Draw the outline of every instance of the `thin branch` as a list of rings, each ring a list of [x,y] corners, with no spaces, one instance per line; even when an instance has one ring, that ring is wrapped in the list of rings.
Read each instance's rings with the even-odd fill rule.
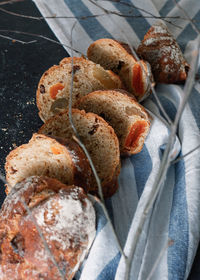
[[[77,21],[76,20],[72,27],[71,32],[70,40],[71,50],[71,59],[72,57],[71,64],[72,69],[71,74],[71,82],[69,94],[69,105],[68,114],[70,123],[75,135],[73,138],[79,145],[83,150],[89,162],[90,166],[92,170],[98,187],[98,191],[101,202],[101,205],[106,218],[110,224],[112,232],[117,244],[119,250],[121,254],[124,258],[126,263],[127,259],[127,258],[124,253],[117,236],[113,226],[107,210],[105,206],[105,203],[102,190],[101,182],[91,158],[90,155],[82,141],[81,141],[76,128],[74,125],[72,115],[72,104],[73,84],[74,77],[73,64],[73,31],[77,23]]]
[[[11,33],[19,34],[24,35],[36,37],[49,41],[56,44],[60,45],[64,47],[66,47],[70,49],[72,49],[71,46],[69,46],[65,44],[60,43],[60,42],[45,36],[44,35],[32,33],[26,32],[15,30],[0,29],[0,32]],[[81,52],[75,49],[72,50],[84,56],[86,55]],[[0,36],[3,36],[1,33]],[[15,40],[17,39],[13,39],[11,40]]]
[[[147,215],[152,207],[153,204],[162,185],[163,181],[166,176],[168,168],[170,164],[170,153],[173,147],[175,140],[177,128],[179,122],[186,104],[189,97],[191,93],[191,90],[193,86],[195,77],[195,73],[197,68],[198,59],[197,58],[199,54],[200,36],[199,36],[196,48],[198,49],[193,53],[193,59],[191,64],[191,68],[188,75],[184,89],[183,99],[182,99],[177,112],[174,123],[171,127],[171,131],[161,162],[159,171],[156,177],[147,201],[146,200],[143,215],[140,220],[139,223],[135,236],[133,239],[133,241],[130,252],[130,257],[132,260],[136,249],[136,248],[140,235],[142,229],[146,220]],[[130,268],[128,272],[127,270],[127,279],[129,279],[130,273]]]
[[[151,90],[158,105],[162,113],[165,118],[165,119],[161,117],[163,116],[158,116],[158,118],[166,124],[169,129],[169,124],[170,126],[172,122],[165,110],[160,101],[150,80],[150,77],[147,75],[146,75],[148,83],[150,86]],[[130,42],[125,32],[123,32],[117,22],[113,22],[118,26],[118,29],[121,33],[123,37],[124,37],[126,42],[129,46],[133,55],[137,60],[137,61],[141,61],[140,60],[137,54],[134,49],[130,43]],[[92,3],[100,8],[106,13],[108,13],[106,9],[100,5],[96,3],[92,0],[88,0]],[[140,62],[140,65],[142,68],[145,73],[143,65]],[[111,20],[113,19],[111,18],[110,18]],[[166,118],[167,122],[165,120]]]
[[[175,0],[174,0],[175,4],[182,12],[190,22],[193,28],[197,33],[198,34],[200,34],[200,31],[198,27],[190,17],[188,14],[185,10],[186,9],[183,9],[179,3]]]
[[[174,241],[172,240],[168,240],[167,242],[162,249],[159,254],[157,259],[156,260],[150,272],[150,273],[146,279],[147,280],[151,280],[152,277],[158,265],[167,249],[174,244]]]
[[[170,163],[173,164],[174,164],[178,162],[186,157],[191,154],[195,151],[200,148],[200,145],[197,146],[185,154],[177,158]]]
[[[90,18],[94,18],[98,17],[105,16],[104,14],[91,15],[75,17],[76,16],[59,16],[55,15],[49,16],[44,16],[46,17],[40,16],[41,17],[32,16],[21,14],[14,12],[8,10],[3,8],[0,8],[0,12],[1,11],[10,15],[11,15],[15,16],[29,19],[37,20],[41,21],[39,20],[50,19],[65,19],[63,18],[68,19],[80,19],[84,20]]]
[[[28,41],[28,42],[16,39],[17,38],[8,37],[10,36],[5,36],[1,34],[0,33],[0,37],[6,39],[7,39],[13,42],[18,42],[22,44],[31,44],[37,42],[37,40]]]
[[[83,20],[91,18],[95,18],[105,16],[105,14],[87,15],[75,17],[76,16],[63,16],[59,15],[45,16],[46,17],[40,16],[41,17],[32,16],[21,14],[14,12],[8,10],[3,8],[0,8],[0,12],[1,11],[10,15],[25,18],[36,20],[53,19],[76,19]],[[144,16],[142,15],[137,15],[123,14],[112,11],[110,11],[108,12],[112,14],[116,14],[119,16],[127,18],[144,18]],[[144,10],[150,16],[145,16],[145,18],[152,18],[161,19],[165,20],[167,18],[180,19],[180,17],[179,16],[169,17],[156,16]]]
[[[92,0],[87,0],[96,6],[102,9],[107,15],[112,14],[120,17],[135,18],[153,18],[162,19],[168,23],[180,29],[181,29],[183,28],[179,26],[170,21],[166,20],[166,17],[155,16],[151,14],[150,16],[141,16],[143,15],[136,16],[132,16],[128,14],[126,15],[124,15],[120,13],[115,11],[111,11],[103,7],[99,4]],[[150,12],[146,11],[144,12],[148,13]],[[119,1],[118,2],[119,4]]]
[[[12,4],[18,2],[24,2],[24,0],[10,0],[6,1],[0,2],[0,7],[1,5]]]

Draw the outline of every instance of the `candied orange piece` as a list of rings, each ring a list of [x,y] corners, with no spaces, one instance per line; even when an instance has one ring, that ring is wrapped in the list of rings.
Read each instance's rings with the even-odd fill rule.
[[[52,146],[51,147],[51,152],[56,155],[61,154],[62,154],[62,149],[60,147]]]
[[[58,93],[58,91],[63,89],[64,87],[64,85],[60,83],[58,83],[56,84],[52,86],[51,85],[50,91],[50,95],[52,99],[56,99],[56,97]]]

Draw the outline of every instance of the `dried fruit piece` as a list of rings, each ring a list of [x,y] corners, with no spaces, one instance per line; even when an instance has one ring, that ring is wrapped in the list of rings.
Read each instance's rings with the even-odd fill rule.
[[[52,146],[51,145],[51,149],[50,147],[52,153],[56,155],[61,154],[63,153],[62,149],[60,147]]]
[[[58,83],[56,84],[52,86],[51,85],[50,91],[50,95],[52,99],[56,99],[56,97],[58,93],[58,91],[63,89],[64,87],[64,85],[60,83]]]

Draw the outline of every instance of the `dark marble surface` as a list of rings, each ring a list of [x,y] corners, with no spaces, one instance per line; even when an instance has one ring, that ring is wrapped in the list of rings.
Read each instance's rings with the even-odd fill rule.
[[[14,147],[25,143],[30,139],[33,132],[36,132],[42,123],[38,116],[38,111],[35,102],[35,94],[38,82],[43,72],[53,65],[58,63],[63,57],[68,56],[63,47],[40,38],[10,33],[4,33],[0,31],[0,34],[6,36],[25,41],[37,40],[37,42],[29,44],[23,44],[10,40],[5,39],[0,37],[0,159],[0,172],[4,174],[4,165],[6,156]],[[0,30],[4,29],[15,30],[44,35],[51,38],[56,39],[44,20],[39,21],[35,20],[22,18],[6,14],[0,11]],[[0,7],[5,8],[18,13],[34,16],[40,16],[39,12],[32,1],[28,0],[19,2],[13,4],[1,5],[4,0],[0,0]],[[200,250],[199,248],[189,280],[200,280]],[[0,186],[0,204],[5,197],[4,190],[4,185],[1,181]]]

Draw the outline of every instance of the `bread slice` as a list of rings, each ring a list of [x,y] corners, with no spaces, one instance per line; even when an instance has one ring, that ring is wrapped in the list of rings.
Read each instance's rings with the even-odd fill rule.
[[[68,109],[69,97],[71,87],[72,65],[72,58],[68,57],[63,59],[58,66],[54,66],[45,72],[41,78],[38,87],[36,97],[37,104],[39,111],[39,115],[42,120],[45,121],[56,114],[63,111]],[[102,89],[108,89],[123,88],[122,83],[119,77],[111,71],[104,70],[101,66],[94,63],[81,57],[81,58],[73,57],[73,70],[74,76],[73,83],[72,102],[72,106],[77,99],[83,96],[92,91]]]
[[[108,90],[100,91],[101,90],[90,93],[79,99],[75,105],[76,108],[83,109],[87,112],[92,112],[101,116],[113,127],[115,132],[118,137],[120,146],[120,150],[121,154],[127,153],[131,154],[135,154],[140,152],[143,146],[145,139],[148,134],[150,126],[150,123],[147,112],[145,110],[136,100],[131,97],[127,95],[125,91],[115,90]]]
[[[97,115],[92,113],[86,113],[85,111],[81,111],[77,109],[72,109],[72,117],[74,125],[76,128],[81,140],[84,144],[88,151],[91,157],[99,177],[101,181],[104,197],[108,197],[115,193],[117,189],[117,179],[120,169],[120,158],[119,143],[116,135],[113,129],[107,122]],[[49,120],[40,128],[39,133],[67,138],[71,138],[74,133],[71,126],[69,121],[68,112],[64,112],[58,114]],[[92,187],[90,189],[90,193],[98,194],[97,185],[95,179],[93,175],[92,183]]]
[[[151,72],[151,68],[148,62],[142,60],[138,61],[136,59],[132,54],[130,49],[128,45],[117,41],[112,39],[104,38],[105,39],[100,39],[92,43],[89,47],[87,53],[88,58],[96,63],[98,63],[103,67],[112,71],[119,75],[127,90],[133,94],[140,101],[144,99],[150,92],[150,85],[153,81],[153,77]]]
[[[95,223],[96,225],[95,211],[91,202],[81,188],[73,185],[69,186],[63,184],[55,179],[44,177],[33,176],[27,178],[15,186],[6,198],[0,211],[0,250],[1,254],[0,263],[0,279],[25,280],[31,279],[56,280],[66,279],[71,280],[88,253],[96,234]],[[43,241],[42,236],[46,240],[46,245]],[[27,206],[31,211],[27,213]]]
[[[175,40],[165,25],[161,23],[157,23],[151,27],[145,35],[144,38],[139,46],[137,51],[139,55],[150,63],[153,71],[156,82],[165,83],[177,83],[182,82],[186,80],[189,69],[189,65],[184,58],[180,48]]]
[[[27,177],[34,175],[42,175],[56,178],[62,182],[68,184],[75,184],[84,187],[88,190],[91,184],[91,171],[89,163],[84,153],[77,143],[71,140],[57,139],[40,134],[34,134],[28,144],[21,145],[9,153],[6,159],[5,170],[6,168],[6,179],[8,183],[7,188],[8,193],[14,185]]]

